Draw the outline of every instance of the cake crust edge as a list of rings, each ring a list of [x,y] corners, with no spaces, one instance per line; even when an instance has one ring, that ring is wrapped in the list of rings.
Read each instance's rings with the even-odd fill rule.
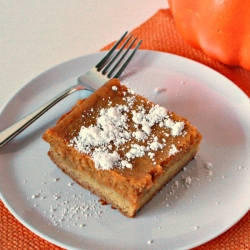
[[[155,184],[150,188],[142,193],[138,199],[138,203],[133,203],[118,193],[113,189],[102,184],[90,176],[85,174],[80,170],[70,167],[68,163],[66,165],[63,158],[56,152],[52,149],[47,153],[51,159],[57,166],[60,169],[77,183],[81,186],[97,196],[103,201],[108,204],[111,204],[113,208],[117,209],[124,215],[132,219],[140,209],[141,210],[145,205],[151,201],[156,194],[166,186],[166,184],[170,182],[195,156],[199,149],[198,144],[192,148],[188,148],[178,153],[177,158],[182,158],[182,160],[175,163],[171,159],[163,168],[163,174],[155,178],[154,182]]]

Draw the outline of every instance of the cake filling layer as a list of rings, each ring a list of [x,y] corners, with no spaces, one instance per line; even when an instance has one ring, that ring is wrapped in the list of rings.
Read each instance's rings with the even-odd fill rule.
[[[142,96],[135,94],[133,90],[121,85],[117,79],[112,79],[88,98],[80,101],[66,114],[62,117],[54,127],[47,130],[42,138],[50,144],[49,156],[56,165],[81,185],[97,195],[106,202],[111,204],[128,217],[132,217],[175,175],[193,158],[198,150],[202,136],[188,120],[164,108],[149,101]]]

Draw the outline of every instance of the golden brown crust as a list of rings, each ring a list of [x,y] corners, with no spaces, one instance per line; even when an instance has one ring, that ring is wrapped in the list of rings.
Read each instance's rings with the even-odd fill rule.
[[[148,189],[143,189],[138,195],[135,203],[132,203],[128,196],[122,196],[115,188],[111,186],[105,185],[85,173],[85,176],[81,175],[85,172],[75,169],[67,162],[56,152],[52,150],[48,153],[51,159],[63,172],[69,176],[80,185],[91,192],[99,197],[108,204],[112,204],[113,207],[118,209],[121,213],[130,218],[134,217],[137,211],[142,209],[168,182],[194,157],[198,149],[196,146],[191,149],[187,149],[186,153],[185,151],[181,152],[178,156],[178,160],[172,159],[168,164],[164,166],[164,170],[161,175],[153,176],[154,185]],[[127,188],[127,186],[120,184],[122,188]]]
[[[125,168],[116,168],[109,170],[97,170],[91,156],[85,153],[81,153],[74,147],[69,145],[72,138],[76,137],[82,125],[86,126],[90,126],[94,121],[88,112],[92,109],[97,110],[107,106],[111,99],[115,103],[121,102],[121,98],[126,90],[126,86],[121,86],[118,80],[113,79],[106,84],[87,99],[80,101],[73,107],[71,111],[64,115],[53,128],[48,129],[43,136],[43,139],[50,144],[50,148],[49,155],[53,162],[69,176],[85,188],[97,195],[106,202],[110,203],[126,216],[133,217],[154,195],[194,157],[197,151],[202,137],[195,127],[190,124],[187,120],[173,113],[169,112],[169,114],[174,121],[185,121],[185,133],[183,136],[171,137],[164,148],[155,152],[155,163],[147,156],[139,157],[132,160],[133,169]],[[155,126],[152,131],[160,140],[164,135],[161,127]],[[153,103],[149,102],[143,97],[137,96],[138,105],[142,102],[147,102],[147,108],[152,107]],[[174,144],[179,152],[173,155],[169,155],[169,147]],[[117,86],[117,91],[111,91],[111,86]],[[126,153],[118,151],[121,155]],[[129,129],[133,130],[132,125]],[[92,114],[96,113],[93,110]]]

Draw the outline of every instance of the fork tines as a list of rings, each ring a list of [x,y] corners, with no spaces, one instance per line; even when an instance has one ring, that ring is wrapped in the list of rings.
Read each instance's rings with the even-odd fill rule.
[[[117,41],[109,51],[105,57],[96,65],[97,70],[108,77],[109,78],[118,78],[125,69],[126,67],[129,63],[138,49],[142,42],[142,40],[140,40],[135,46],[133,50],[132,48],[135,43],[137,39],[137,37],[133,38],[131,42],[132,34],[129,35],[126,40],[122,43],[123,40],[126,36],[128,32],[125,32],[121,38]],[[115,51],[118,47],[120,45],[121,45],[119,50]],[[114,66],[110,69],[111,65],[113,65],[114,63]],[[123,50],[126,48],[125,52]]]

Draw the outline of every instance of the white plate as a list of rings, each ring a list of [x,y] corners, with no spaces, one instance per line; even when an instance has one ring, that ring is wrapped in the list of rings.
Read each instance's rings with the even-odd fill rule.
[[[47,156],[48,146],[41,138],[45,129],[53,125],[58,118],[70,108],[79,97],[79,93],[74,94],[64,100],[33,124],[29,128],[0,150],[0,189],[3,201],[14,216],[29,229],[43,238],[59,246],[70,249],[185,249],[194,247],[208,241],[222,233],[232,226],[250,209],[250,131],[250,102],[248,97],[230,81],[213,70],[193,61],[170,54],[146,51],[139,51],[123,75],[122,82],[146,97],[189,119],[200,131],[204,136],[198,156],[162,190],[159,194],[132,219],[127,218],[108,206],[99,205],[98,198],[74,183],[53,164]],[[102,57],[104,53],[97,53],[69,61],[47,71],[26,85],[12,98],[2,111],[0,129],[3,129],[28,113],[50,98],[75,82],[76,78],[91,67]],[[155,88],[159,88],[163,91],[157,94]]]

